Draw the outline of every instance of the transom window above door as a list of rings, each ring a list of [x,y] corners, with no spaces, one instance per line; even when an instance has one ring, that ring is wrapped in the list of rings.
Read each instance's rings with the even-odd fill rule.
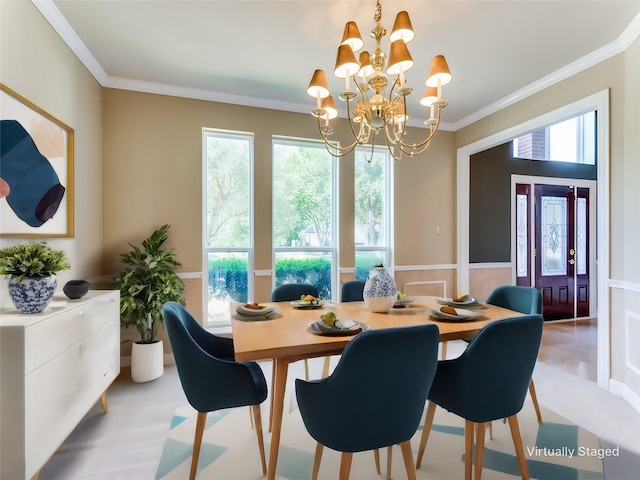
[[[587,112],[539,129],[514,139],[513,144],[513,155],[518,158],[577,163],[592,165],[596,165],[596,111]]]

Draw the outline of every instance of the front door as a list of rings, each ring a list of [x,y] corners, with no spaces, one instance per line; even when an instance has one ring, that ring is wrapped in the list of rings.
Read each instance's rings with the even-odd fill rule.
[[[589,316],[589,244],[588,240],[589,226],[589,188],[579,188],[572,186],[535,184],[535,285],[543,294],[543,314],[546,319],[562,319]]]

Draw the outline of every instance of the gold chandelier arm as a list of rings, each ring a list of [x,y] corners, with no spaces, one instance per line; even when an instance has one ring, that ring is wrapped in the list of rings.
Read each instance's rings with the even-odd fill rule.
[[[375,149],[375,136],[374,136],[372,141],[371,146],[370,156],[367,156],[367,151],[366,153],[368,141],[364,143],[360,144],[362,145],[362,149],[363,155],[366,161],[370,164],[373,158],[373,156]]]
[[[394,159],[395,161],[399,161],[402,157],[405,152],[400,148],[399,147],[397,143],[393,143],[390,139],[388,135],[385,135],[386,143],[387,148],[390,154]],[[397,156],[394,149],[396,146],[400,152],[400,156]]]
[[[425,151],[429,146],[430,142],[438,130],[440,122],[440,109],[438,109],[436,124],[434,126],[430,127],[431,129],[429,136],[424,140],[418,143],[412,144],[406,144],[400,141],[396,143],[396,146],[402,150],[405,153],[411,156],[419,155]]]
[[[351,114],[350,107],[351,100],[347,98],[346,102],[347,106],[347,118],[351,131],[352,135],[357,143],[361,143],[363,142],[359,142],[359,133],[356,133],[354,127]],[[364,94],[361,92],[363,99],[364,101]],[[367,137],[367,142],[368,140],[368,135]],[[355,77],[354,80],[355,82]],[[363,121],[362,119],[361,122]]]
[[[318,126],[320,134],[324,142],[326,150],[335,157],[340,158],[345,156],[352,152],[358,144],[357,140],[350,145],[346,147],[342,147],[334,144],[329,141],[328,136],[322,129],[321,118],[317,116],[318,120]]]

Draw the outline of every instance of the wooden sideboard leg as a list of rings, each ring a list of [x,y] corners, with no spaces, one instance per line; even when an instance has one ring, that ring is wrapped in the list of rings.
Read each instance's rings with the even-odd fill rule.
[[[104,413],[108,413],[108,406],[106,396],[106,391],[102,393],[100,397],[100,402]]]
[[[32,476],[31,480],[38,480],[39,476],[39,471],[37,472]]]

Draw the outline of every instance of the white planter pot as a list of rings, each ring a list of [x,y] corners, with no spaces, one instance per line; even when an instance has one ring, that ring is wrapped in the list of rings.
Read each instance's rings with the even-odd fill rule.
[[[147,382],[158,378],[163,375],[164,371],[163,358],[163,341],[161,340],[154,343],[147,344],[135,343],[132,344],[131,360],[131,376],[133,381],[138,383]]]

